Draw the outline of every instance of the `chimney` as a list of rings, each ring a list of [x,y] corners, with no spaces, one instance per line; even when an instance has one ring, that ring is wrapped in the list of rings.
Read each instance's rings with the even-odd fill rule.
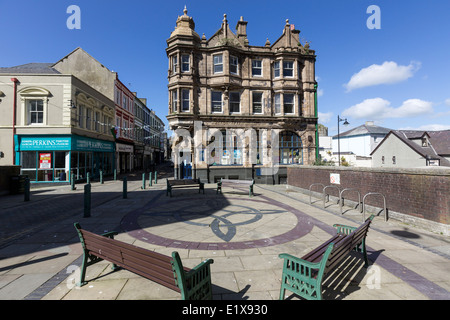
[[[237,33],[238,38],[241,39],[246,39],[247,37],[247,33],[246,28],[247,30],[247,24],[248,22],[243,20],[243,17],[241,16],[239,21],[238,22],[236,27]]]

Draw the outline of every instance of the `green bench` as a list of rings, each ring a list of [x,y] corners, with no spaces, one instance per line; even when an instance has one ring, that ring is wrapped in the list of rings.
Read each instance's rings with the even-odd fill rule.
[[[189,188],[193,186],[198,186],[199,188],[199,194],[202,190],[204,195],[204,183],[201,182],[200,179],[170,179],[172,180],[167,179],[167,185],[166,196],[170,194],[170,197],[172,197],[172,189],[175,188]]]
[[[336,235],[301,258],[284,253],[278,256],[284,260],[282,275],[282,282],[280,292],[280,300],[285,299],[285,291],[288,290],[308,300],[322,300],[322,279],[345,260],[353,249],[362,253],[364,258],[366,269],[369,264],[365,244],[367,233],[374,216],[372,214],[359,228],[335,224],[334,227],[338,229]]]
[[[231,188],[238,187],[248,187],[249,189],[249,195],[250,197],[254,195],[253,190],[254,182],[255,184],[254,180],[244,180],[224,179],[223,178],[218,182],[217,183],[217,188],[216,193],[222,193],[222,188],[225,187],[233,187]]]
[[[82,229],[79,223],[75,223],[75,227],[78,233],[82,246],[84,252],[81,270],[80,281],[77,285],[82,286],[86,284],[85,277],[87,267],[103,260],[109,261],[113,263],[113,270],[123,268],[175,291],[181,293],[181,300],[208,300],[212,299],[212,291],[210,265],[214,262],[212,259],[205,260],[194,268],[190,269],[183,267],[182,262],[179,256],[178,252],[174,251],[171,257],[113,239],[117,232],[111,232],[100,235]]]

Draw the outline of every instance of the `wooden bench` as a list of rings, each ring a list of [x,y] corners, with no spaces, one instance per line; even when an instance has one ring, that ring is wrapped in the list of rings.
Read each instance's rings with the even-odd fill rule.
[[[204,195],[204,183],[201,182],[200,179],[178,179],[180,180],[173,179],[171,180],[167,179],[167,184],[166,197],[170,192],[170,197],[172,197],[172,189],[175,188],[189,188],[193,186],[199,186],[199,194],[202,190]]]
[[[192,269],[184,268],[178,253],[174,251],[171,257],[116,240],[113,238],[118,232],[111,232],[100,235],[82,229],[79,223],[75,223],[75,227],[78,233],[84,252],[83,261],[81,269],[80,282],[76,285],[81,286],[86,285],[85,277],[87,267],[103,260],[109,261],[113,263],[113,270],[122,268],[130,271],[180,293],[183,300],[203,300],[212,299],[212,292],[210,266],[214,261],[210,259],[204,261]]]
[[[363,254],[365,263],[364,267],[368,268],[368,262],[365,241],[369,227],[375,215],[371,215],[359,228],[341,225],[334,225],[337,230],[337,234],[333,237],[301,258],[296,257],[285,253],[278,256],[284,260],[282,276],[282,282],[280,292],[280,300],[284,300],[286,289],[300,296],[309,300],[322,300],[322,279],[328,274],[349,256],[351,251],[355,250]]]
[[[248,185],[249,191],[249,195],[250,197],[255,194],[253,192],[254,180],[243,180],[223,179],[223,178],[218,182],[217,183],[217,188],[216,193],[222,193],[222,188],[225,187],[233,187],[231,188],[238,187],[247,187]]]

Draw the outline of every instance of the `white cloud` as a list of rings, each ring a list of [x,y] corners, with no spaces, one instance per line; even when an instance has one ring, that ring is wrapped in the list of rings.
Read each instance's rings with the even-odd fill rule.
[[[390,102],[381,98],[376,98],[372,99],[367,99],[362,102],[351,107],[343,111],[342,116],[349,116],[358,119],[380,119],[384,118],[384,115],[388,113],[390,109]]]
[[[410,130],[429,131],[435,131],[450,130],[450,124],[446,125],[438,124],[427,124],[429,125],[424,125],[417,127],[406,127],[398,129],[400,130]]]
[[[411,99],[404,101],[400,107],[396,108],[391,107],[391,102],[381,98],[376,98],[372,99],[367,99],[362,102],[351,107],[343,111],[342,115],[352,117],[358,119],[374,119],[376,120],[390,118],[400,118],[413,117],[421,115],[430,114],[433,112],[433,107],[431,102],[418,99]]]
[[[348,92],[360,88],[384,84],[391,84],[404,81],[412,77],[414,73],[420,68],[420,62],[412,62],[407,66],[402,66],[392,61],[387,61],[380,65],[374,64],[366,68],[361,69],[359,72],[353,75],[348,83],[344,85]]]
[[[445,100],[445,104],[448,106],[450,106],[450,98]]]
[[[324,90],[319,88],[317,91],[318,97],[320,97],[324,95]]]
[[[326,113],[318,112],[319,122],[323,124],[326,123],[328,123],[331,119],[331,118],[333,115],[333,113],[331,112]]]

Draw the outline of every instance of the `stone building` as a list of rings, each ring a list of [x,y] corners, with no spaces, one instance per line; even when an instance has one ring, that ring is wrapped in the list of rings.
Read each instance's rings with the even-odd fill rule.
[[[268,39],[263,46],[251,46],[247,37],[247,23],[242,17],[237,23],[235,33],[231,30],[225,14],[219,30],[209,39],[196,33],[194,19],[185,13],[177,19],[176,26],[167,41],[167,54],[169,61],[168,81],[169,109],[168,119],[170,129],[174,131],[172,153],[175,169],[175,177],[196,177],[213,182],[221,178],[254,179],[258,182],[281,183],[286,176],[286,167],[292,164],[313,164],[316,156],[316,135],[317,119],[315,69],[315,52],[309,48],[309,43],[300,44],[299,33],[287,20],[282,34],[272,45]]]

